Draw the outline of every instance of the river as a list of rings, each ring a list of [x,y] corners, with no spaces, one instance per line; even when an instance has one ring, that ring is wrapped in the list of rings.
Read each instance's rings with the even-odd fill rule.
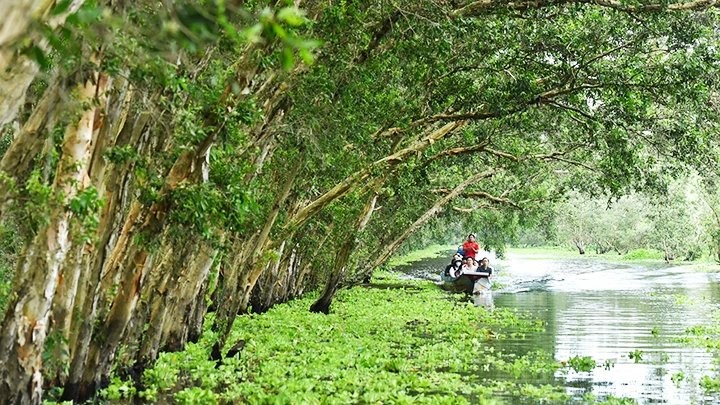
[[[718,322],[713,316],[720,303],[720,274],[699,272],[682,265],[618,263],[595,258],[555,258],[538,254],[509,253],[505,260],[493,260],[498,288],[492,293],[492,304],[496,307],[512,308],[545,322],[545,332],[532,334],[522,338],[499,341],[500,349],[520,355],[537,350],[553,353],[556,360],[565,361],[575,356],[591,356],[598,365],[590,372],[577,372],[564,368],[556,373],[551,383],[563,385],[578,403],[586,393],[601,398],[609,395],[633,399],[642,404],[720,404],[720,393],[707,393],[699,384],[703,376],[718,377],[719,359],[706,349],[694,347],[679,341],[690,327]],[[427,259],[402,268],[410,277],[433,279],[449,259]]]

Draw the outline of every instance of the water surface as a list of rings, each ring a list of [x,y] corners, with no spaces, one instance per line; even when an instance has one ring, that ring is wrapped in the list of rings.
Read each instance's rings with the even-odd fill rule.
[[[498,342],[498,349],[520,355],[539,350],[551,353],[557,361],[565,361],[575,356],[591,356],[598,364],[591,372],[575,372],[566,368],[557,372],[550,383],[564,385],[577,403],[588,392],[599,398],[610,396],[630,398],[641,404],[720,404],[720,394],[706,393],[699,383],[703,376],[717,377],[717,358],[706,349],[693,347],[679,341],[689,327],[716,322],[712,316],[720,301],[720,277],[718,273],[701,273],[680,265],[615,263],[595,258],[556,258],[516,253],[491,263],[497,274],[496,281],[503,285],[493,293],[492,300],[495,307],[514,308],[546,323],[545,332],[532,334],[522,338]],[[405,267],[404,271],[411,277],[435,279],[447,260],[443,258],[423,261]],[[640,354],[638,362],[633,357]]]

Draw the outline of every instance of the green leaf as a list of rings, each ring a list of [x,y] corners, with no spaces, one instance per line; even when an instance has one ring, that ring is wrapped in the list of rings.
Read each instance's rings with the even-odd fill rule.
[[[315,60],[314,56],[311,52],[306,49],[299,49],[298,53],[303,62],[308,65],[312,65],[313,64]]]
[[[277,12],[277,20],[284,22],[290,26],[297,27],[305,24],[306,20],[304,16],[302,11],[294,7],[286,7]]]
[[[246,41],[251,42],[256,42],[260,40],[263,29],[263,25],[261,23],[257,23],[241,31],[241,35],[245,38]]]
[[[290,70],[293,66],[295,61],[294,58],[293,50],[289,47],[284,47],[281,56],[281,61],[282,65],[285,70]]]
[[[41,48],[34,44],[33,44],[28,47],[24,49],[22,53],[26,55],[37,63],[43,71],[48,71],[52,66],[51,60],[47,56],[46,54]]]
[[[72,2],[72,0],[60,0],[51,11],[50,14],[54,16],[59,15],[65,12],[69,9],[69,7]]]

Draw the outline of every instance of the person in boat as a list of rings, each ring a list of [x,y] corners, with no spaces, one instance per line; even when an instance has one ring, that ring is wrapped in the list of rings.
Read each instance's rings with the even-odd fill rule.
[[[479,263],[478,269],[475,271],[480,272],[490,273],[488,275],[492,275],[493,271],[492,267],[489,266],[489,260],[487,257],[483,257]]]
[[[471,256],[466,256],[464,259],[464,263],[462,267],[462,273],[460,274],[464,274],[469,272],[471,273],[477,271],[478,265],[474,258]]]
[[[477,259],[477,255],[480,251],[480,247],[476,241],[476,236],[474,233],[470,233],[467,238],[463,245],[464,256],[468,257],[472,257],[473,259]]]
[[[463,263],[462,256],[457,253],[455,253],[452,258],[451,262],[445,269],[443,273],[444,277],[452,279],[458,278],[461,273]]]
[[[480,263],[476,271],[482,273],[488,273],[488,276],[476,276],[475,283],[473,290],[473,294],[481,293],[484,291],[490,291],[492,285],[490,281],[490,277],[493,273],[493,269],[489,265],[489,260],[487,257],[483,257],[480,261]]]

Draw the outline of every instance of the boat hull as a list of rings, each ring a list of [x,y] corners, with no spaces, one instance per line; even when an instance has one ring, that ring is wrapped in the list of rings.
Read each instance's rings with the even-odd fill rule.
[[[466,275],[462,275],[457,278],[453,278],[441,276],[442,282],[440,287],[447,291],[458,292],[464,292],[470,294],[477,294],[491,291],[491,283],[487,277],[471,277]]]

